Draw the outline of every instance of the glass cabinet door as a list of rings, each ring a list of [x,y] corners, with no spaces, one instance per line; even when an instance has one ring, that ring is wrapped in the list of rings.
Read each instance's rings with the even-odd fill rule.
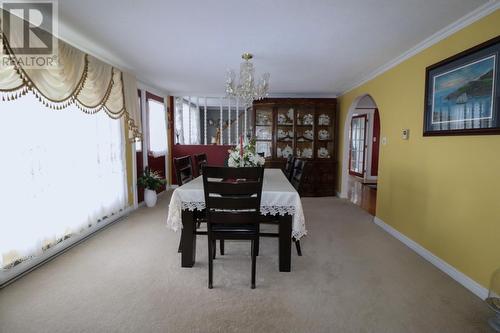
[[[279,106],[277,109],[276,128],[276,158],[288,158],[289,156],[294,154],[294,128],[295,108],[289,106],[283,107]]]
[[[314,148],[315,116],[314,107],[303,107],[305,106],[297,108],[296,116],[296,146],[295,157],[310,159],[314,158]]]
[[[316,111],[316,141],[317,145],[316,150],[316,157],[320,159],[327,159],[333,157],[334,141],[334,124],[333,113],[330,109],[324,108],[318,108]]]
[[[255,130],[256,148],[256,152],[262,154],[267,158],[271,158],[273,154],[272,150],[273,128],[273,112],[272,108],[268,107],[260,107],[256,109],[255,116]]]

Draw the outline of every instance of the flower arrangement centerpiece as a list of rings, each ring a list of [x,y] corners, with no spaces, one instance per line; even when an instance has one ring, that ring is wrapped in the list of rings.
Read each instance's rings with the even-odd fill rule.
[[[251,139],[248,143],[244,144],[243,142],[243,138],[241,135],[240,140],[240,144],[229,150],[228,149],[229,154],[228,165],[230,167],[252,167],[263,166],[265,162],[265,158],[256,153],[255,143],[255,139]]]

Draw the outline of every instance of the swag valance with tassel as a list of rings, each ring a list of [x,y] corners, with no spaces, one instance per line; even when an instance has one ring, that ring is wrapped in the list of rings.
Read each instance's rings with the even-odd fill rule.
[[[133,140],[141,138],[141,120],[137,102],[137,83],[135,77],[119,70],[90,55],[83,52],[60,40],[58,42],[57,65],[33,68],[24,65],[16,56],[12,50],[8,39],[2,31],[0,31],[1,36],[0,40],[3,59],[0,63],[0,100],[5,101],[17,99],[31,92],[47,107],[57,110],[62,110],[70,104],[74,104],[85,113],[92,114],[103,111],[110,117],[114,119],[125,117],[130,133],[129,137]],[[9,61],[4,60],[7,56]]]

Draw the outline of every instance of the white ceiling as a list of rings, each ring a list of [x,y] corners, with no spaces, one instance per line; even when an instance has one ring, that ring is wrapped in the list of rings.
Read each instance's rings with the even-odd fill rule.
[[[172,1],[150,0],[59,0],[60,24],[59,36],[119,66],[133,71],[139,79],[161,90],[181,94],[223,94],[225,70],[229,68],[238,69],[241,53],[248,51],[255,55],[254,61],[258,75],[266,71],[271,73],[271,94],[334,95],[345,90],[381,66],[394,59],[420,42],[484,4],[487,0],[259,0],[252,1],[230,0],[184,0]]]

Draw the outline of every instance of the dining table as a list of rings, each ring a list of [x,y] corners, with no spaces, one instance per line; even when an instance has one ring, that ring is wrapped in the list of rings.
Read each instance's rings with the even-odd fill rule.
[[[301,199],[298,193],[289,181],[281,169],[271,169],[265,168],[264,173],[261,199],[260,212],[264,217],[271,217],[278,221],[278,239],[279,271],[286,272],[291,272],[291,256],[292,238],[298,240],[307,234],[303,209]],[[199,176],[191,181],[176,188],[173,192],[170,200],[167,219],[167,227],[176,232],[181,231],[181,267],[193,267],[196,260],[197,217],[205,208],[203,177]]]

